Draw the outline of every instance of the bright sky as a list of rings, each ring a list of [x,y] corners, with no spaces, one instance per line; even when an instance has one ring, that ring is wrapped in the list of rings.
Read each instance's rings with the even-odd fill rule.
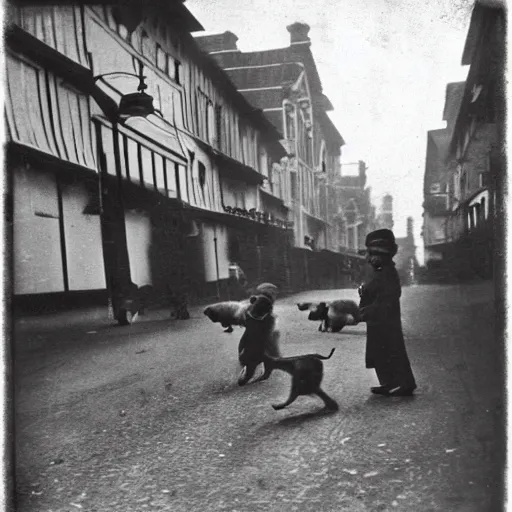
[[[418,260],[423,263],[423,242],[420,237],[422,222],[423,182],[427,130],[443,128],[442,114],[447,82],[466,80],[467,68],[460,65],[473,2],[468,0],[272,0],[245,2],[238,0],[187,0],[186,5],[206,29],[204,34],[232,31],[239,37],[238,46],[243,52],[289,46],[289,34],[285,27],[297,20],[310,25],[311,47],[325,92],[335,108],[329,115],[347,143],[342,149],[342,162],[365,161],[368,167],[368,183],[372,188],[372,202],[379,208],[382,196],[388,192],[394,196],[394,232],[397,237],[405,236],[407,216],[413,216]]]

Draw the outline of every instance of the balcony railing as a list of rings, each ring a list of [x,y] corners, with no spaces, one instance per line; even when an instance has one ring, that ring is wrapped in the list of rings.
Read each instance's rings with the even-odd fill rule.
[[[259,223],[281,228],[282,229],[293,229],[294,223],[291,221],[286,221],[276,218],[273,214],[266,212],[258,211],[254,208],[248,210],[244,208],[234,207],[224,205],[223,208],[226,213],[236,216],[253,220]]]

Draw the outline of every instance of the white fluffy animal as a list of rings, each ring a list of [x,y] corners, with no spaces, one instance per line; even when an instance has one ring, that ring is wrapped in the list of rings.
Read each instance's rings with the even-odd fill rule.
[[[213,304],[206,307],[204,313],[212,322],[221,324],[225,328],[225,332],[233,332],[233,325],[245,326],[246,312],[251,304],[249,300],[245,300],[243,301],[226,301]]]
[[[226,301],[213,304],[205,308],[204,314],[209,317],[212,322],[219,323],[225,328],[224,332],[233,333],[233,325],[237,325],[242,327],[246,327],[245,318],[247,310],[251,304],[250,299],[239,301]],[[278,287],[270,283],[265,282],[258,285],[255,289],[251,290],[251,297],[258,295],[263,295],[269,299],[272,305],[276,301],[278,293]]]

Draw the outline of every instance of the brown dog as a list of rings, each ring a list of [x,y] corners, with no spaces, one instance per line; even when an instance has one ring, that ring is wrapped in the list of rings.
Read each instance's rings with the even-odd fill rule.
[[[328,409],[333,410],[338,410],[338,404],[321,389],[321,384],[323,377],[323,365],[322,361],[330,358],[334,352],[334,347],[328,357],[317,354],[309,354],[297,356],[276,358],[265,353],[265,367],[268,367],[270,372],[274,369],[279,369],[288,373],[292,376],[292,383],[289,397],[284,403],[271,406],[276,410],[283,409],[295,401],[298,396],[315,394],[321,398]]]

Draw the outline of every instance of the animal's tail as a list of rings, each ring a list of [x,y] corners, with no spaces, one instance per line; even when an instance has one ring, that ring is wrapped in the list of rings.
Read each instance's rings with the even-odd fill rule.
[[[264,358],[274,363],[283,364],[287,363],[292,360],[296,360],[299,357],[313,357],[324,360],[330,359],[334,352],[336,348],[333,348],[328,356],[324,356],[318,353],[312,354],[307,354],[299,356],[284,357],[277,357],[273,356],[266,350],[264,354]]]
[[[314,354],[314,356],[320,359],[325,360],[330,359],[333,354],[335,350],[335,348],[333,348],[328,356],[323,356],[319,354]]]

